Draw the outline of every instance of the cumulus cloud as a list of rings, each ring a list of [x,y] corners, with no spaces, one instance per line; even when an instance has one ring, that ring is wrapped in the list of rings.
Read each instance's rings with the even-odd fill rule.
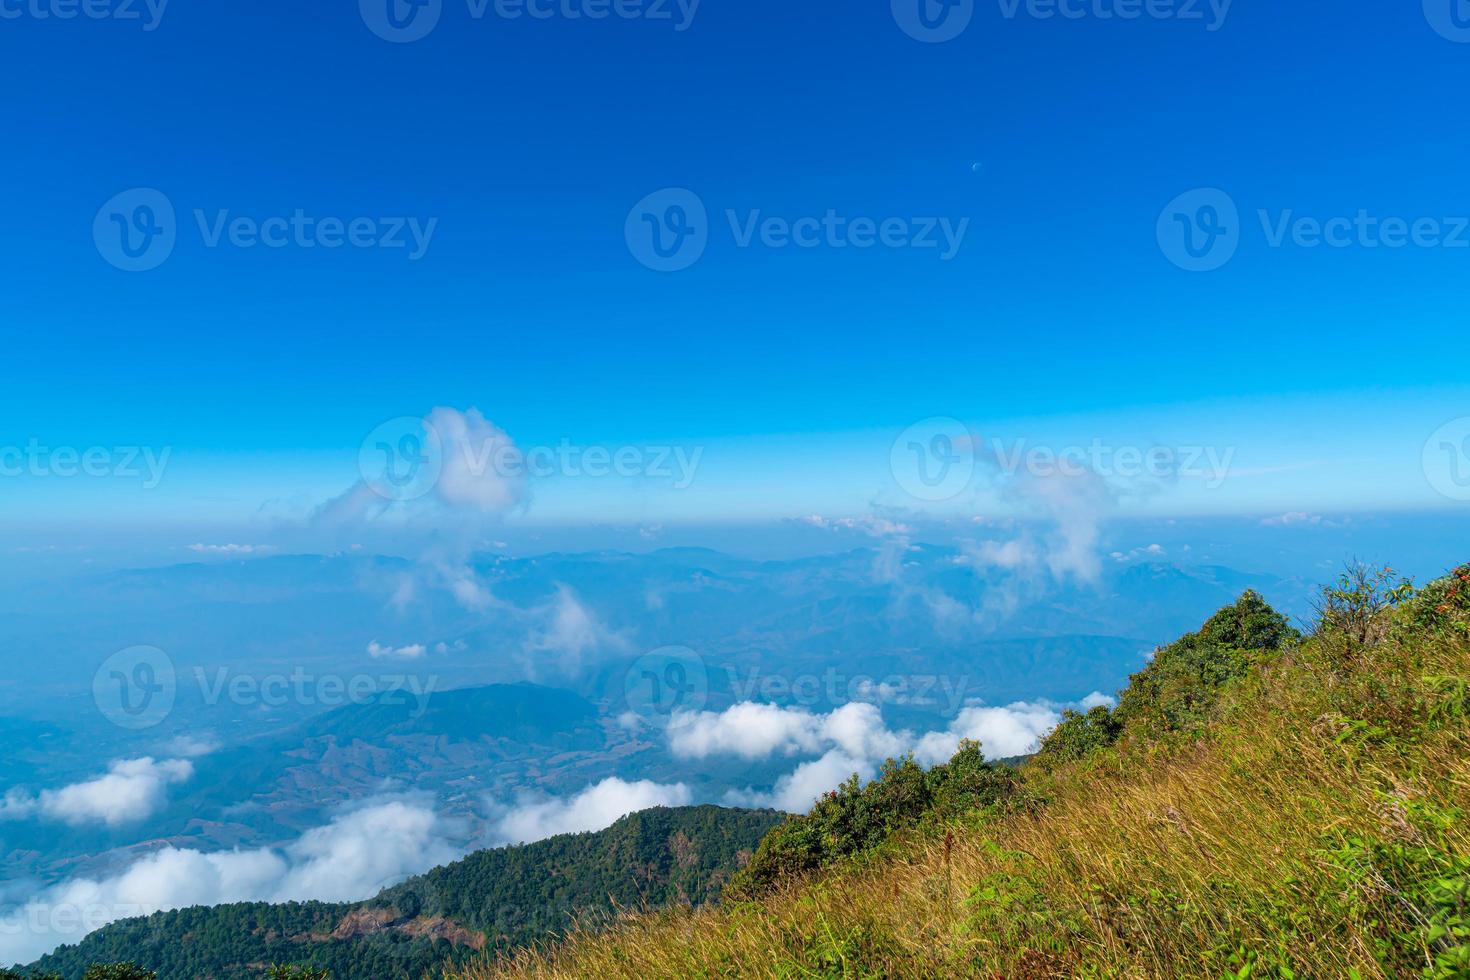
[[[112,762],[106,775],[53,790],[48,789],[33,797],[20,790],[11,790],[0,803],[0,818],[16,819],[30,817],[60,821],[75,826],[94,824],[116,827],[143,819],[160,809],[166,800],[167,786],[185,781],[193,775],[193,764],[185,759],[168,759],[157,762],[152,756]]]
[[[665,732],[673,756],[699,760],[721,755],[750,760],[808,755],[817,756],[779,778],[769,792],[749,788],[727,794],[724,801],[732,805],[770,806],[794,812],[804,812],[822,793],[832,790],[851,775],[872,779],[883,760],[908,754],[927,767],[950,760],[965,740],[979,741],[987,758],[1003,758],[1034,753],[1042,737],[1060,722],[1062,706],[1044,702],[1018,702],[1004,706],[964,706],[945,729],[921,734],[887,729],[877,705],[853,702],[826,714],[816,714],[804,709],[744,701],[721,712],[681,712],[673,714]],[[1094,691],[1075,705],[1085,710],[1114,700]]]
[[[447,505],[485,513],[500,513],[515,507],[522,500],[524,485],[520,467],[506,465],[516,447],[509,435],[473,408],[463,413],[443,406],[432,410],[425,421],[438,436],[442,446],[442,467],[435,488],[438,498]]]
[[[820,529],[832,531],[851,531],[877,538],[911,534],[913,529],[908,525],[881,515],[871,514],[841,518],[827,518],[821,515],[814,514],[798,518],[798,522]]]
[[[732,791],[725,795],[724,803],[734,806],[767,807],[794,813],[806,812],[821,795],[834,789],[854,774],[864,780],[871,779],[876,773],[876,764],[870,759],[852,756],[834,748],[817,759],[803,763],[779,778],[770,792],[760,792],[752,790]]]
[[[401,444],[386,438],[383,475],[368,472],[343,493],[318,507],[312,519],[317,525],[346,526],[396,518],[408,523],[462,513],[470,517],[500,516],[523,504],[526,496],[525,475],[517,447],[509,435],[473,407],[464,411],[438,406],[414,426],[406,426],[402,435],[412,440]],[[393,476],[405,474],[424,483],[407,490],[393,482]]]
[[[1060,711],[1053,705],[1018,702],[1004,707],[973,706],[962,709],[945,731],[928,733],[922,737],[914,747],[915,760],[924,765],[933,765],[948,761],[958,750],[962,740],[978,741],[982,746],[987,758],[1003,758],[1034,752],[1042,737],[1061,721]]]
[[[368,643],[367,650],[368,655],[375,659],[417,659],[423,657],[428,650],[423,643],[413,644],[397,647],[381,644],[375,640]]]
[[[860,702],[850,703],[822,716],[801,708],[742,701],[721,712],[676,712],[669,721],[667,733],[671,753],[680,758],[702,759],[717,755],[731,755],[751,761],[778,755],[812,754],[833,746],[850,756],[883,758],[903,752],[904,740],[886,729],[877,705]]]
[[[77,878],[52,886],[0,918],[0,963],[28,962],[66,942],[72,942],[114,920],[182,907],[246,901],[281,902],[291,900],[352,901],[366,898],[387,885],[458,857],[462,850],[453,844],[441,819],[426,807],[402,800],[379,801],[337,817],[327,825],[309,830],[287,847],[208,852],[168,847],[135,861],[118,875],[102,878]]]
[[[626,814],[658,806],[682,806],[692,802],[692,791],[683,783],[661,784],[646,780],[628,782],[616,777],[609,777],[567,798],[537,799],[524,795],[514,805],[490,804],[496,814],[488,834],[491,844],[508,844],[532,842],[559,834],[593,831],[604,829]]]
[[[210,754],[221,747],[221,743],[213,737],[189,735],[178,735],[165,744],[170,756],[186,758],[195,758]]]
[[[1167,553],[1161,545],[1155,543],[1142,547],[1133,548],[1126,552],[1117,551],[1111,552],[1109,557],[1118,562],[1126,562],[1143,558],[1163,558]]]
[[[749,760],[766,758],[774,754],[792,755],[802,751],[811,752],[818,750],[821,718],[803,709],[783,707],[767,703],[741,702],[721,712],[703,711],[696,712],[678,711],[671,716],[667,729],[670,750],[677,758],[702,759],[715,755],[732,755]]]

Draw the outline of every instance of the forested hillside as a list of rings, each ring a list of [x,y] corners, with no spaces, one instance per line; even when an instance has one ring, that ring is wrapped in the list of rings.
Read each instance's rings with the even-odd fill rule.
[[[654,809],[626,816],[602,832],[559,836],[523,846],[484,850],[383,891],[373,899],[358,903],[247,903],[185,909],[114,923],[32,965],[31,971],[75,980],[91,965],[127,961],[157,972],[159,980],[242,980],[261,977],[268,965],[287,962],[330,969],[336,978],[417,979],[445,963],[550,938],[578,920],[589,923],[604,920],[616,910],[679,904],[699,905],[711,899],[781,816],[775,812],[696,807]]]

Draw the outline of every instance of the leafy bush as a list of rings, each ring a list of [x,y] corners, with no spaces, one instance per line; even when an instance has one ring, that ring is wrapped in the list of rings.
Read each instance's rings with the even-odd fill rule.
[[[272,966],[266,973],[266,980],[331,980],[332,975],[330,969],[319,969],[293,964]]]
[[[1383,614],[1388,609],[1412,597],[1414,590],[1411,582],[1398,578],[1390,567],[1375,568],[1361,562],[1352,562],[1334,584],[1323,586],[1316,604],[1319,637],[1335,644],[1346,656],[1377,643],[1385,635],[1388,624]]]
[[[1061,723],[1043,740],[1037,755],[1038,762],[1053,763],[1075,761],[1114,743],[1122,730],[1122,725],[1109,707],[1100,705],[1084,713],[1068,710],[1064,711]]]
[[[1212,718],[1221,688],[1230,682],[1246,675],[1265,655],[1301,641],[1301,635],[1254,590],[1246,590],[1235,603],[1218,611],[1195,633],[1191,633],[1158,650],[1147,668],[1131,677],[1114,714],[1118,728],[1137,728],[1144,737],[1196,730]]]
[[[131,962],[125,962],[106,965],[94,965],[88,968],[83,975],[83,980],[156,980],[157,974],[153,971],[144,969]]]
[[[836,790],[825,794],[806,815],[795,816],[767,833],[749,864],[732,879],[724,894],[741,900],[757,897],[785,881],[802,876],[842,858],[874,849],[897,830],[914,827],[926,819],[947,819],[1007,799],[1019,784],[1015,770],[985,762],[979,743],[966,740],[951,761],[926,771],[910,757],[885,762],[879,777],[864,786],[855,774]]]

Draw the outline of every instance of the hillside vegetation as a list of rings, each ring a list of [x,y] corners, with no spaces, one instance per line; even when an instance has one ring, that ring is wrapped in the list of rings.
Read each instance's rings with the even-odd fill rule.
[[[183,909],[114,923],[37,961],[30,969],[39,977],[54,975],[73,980],[101,964],[133,963],[143,978],[155,971],[159,980],[260,978],[270,964],[288,963],[328,970],[340,980],[416,980],[454,960],[549,939],[577,922],[607,921],[619,907],[657,907],[670,903],[697,905],[711,899],[781,816],[777,812],[698,807],[652,809],[624,817],[602,832],[555,836],[533,844],[481,851],[385,890],[371,900],[355,903],[243,903]],[[118,972],[118,980],[132,980],[133,974]]]
[[[986,764],[973,744],[931,773],[900,759],[867,787],[853,781],[771,832],[717,907],[648,912],[554,945],[462,969],[459,980],[501,977],[980,977],[1010,980],[1059,977],[1247,977],[1447,978],[1470,974],[1470,574],[1470,565],[1416,593],[1388,573],[1356,568],[1323,592],[1318,621],[1304,639],[1251,591],[1154,657],[1121,694],[1117,707],[1069,715],[1017,775]]]

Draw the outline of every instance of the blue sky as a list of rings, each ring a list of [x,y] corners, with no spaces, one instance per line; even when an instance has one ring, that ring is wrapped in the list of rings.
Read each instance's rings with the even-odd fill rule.
[[[1112,4],[1071,6],[1081,17],[1035,17],[1036,7],[979,2],[965,31],[940,44],[909,37],[889,4],[726,2],[660,6],[672,19],[566,17],[586,4],[565,0],[549,18],[474,16],[466,0],[443,0],[437,26],[422,40],[391,44],[368,30],[372,4],[167,5],[159,18],[58,20],[54,0],[6,1],[0,44],[7,140],[1,313],[10,370],[0,395],[4,446],[169,447],[168,478],[146,492],[125,480],[0,480],[3,525],[230,528],[329,499],[355,480],[359,444],[382,419],[475,407],[520,445],[682,445],[705,450],[700,479],[680,493],[636,481],[545,481],[516,521],[712,522],[916,507],[944,513],[976,506],[969,494],[932,508],[903,497],[889,470],[889,447],[907,426],[932,417],[956,419],[978,435],[1059,447],[1086,443],[1234,448],[1236,473],[1208,494],[1185,482],[1138,504],[1156,515],[1465,507],[1426,481],[1421,455],[1436,429],[1470,415],[1463,290],[1470,239],[1463,102],[1470,43],[1414,3],[1399,10],[1191,4],[1156,8],[1200,17],[1104,17]],[[376,236],[409,219],[432,231],[422,248],[207,246],[220,220],[288,218],[299,211],[312,220],[369,218]],[[705,251],[680,272],[646,269],[624,234],[638,202],[666,188],[686,188],[705,210]],[[892,222],[910,241],[928,227],[964,230],[955,247],[772,247],[780,227],[742,247],[740,229],[765,219],[819,219],[832,212],[842,221]],[[109,265],[93,223],[134,216],[133,188],[157,189],[175,212],[173,252],[150,272]],[[1225,199],[1236,211],[1228,261],[1207,273],[1180,269],[1166,204],[1201,187],[1180,214]],[[1310,225],[1360,214],[1424,224],[1421,243],[1389,248],[1357,229],[1343,248],[1314,244]]]

